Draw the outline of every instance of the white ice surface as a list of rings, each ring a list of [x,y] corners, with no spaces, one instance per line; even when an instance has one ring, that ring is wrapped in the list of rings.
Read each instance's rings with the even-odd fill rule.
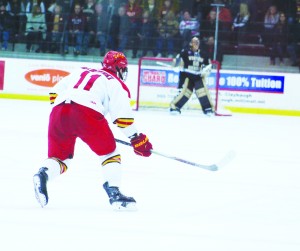
[[[249,115],[235,114],[231,117],[205,117],[199,114],[185,112],[180,116],[170,116],[167,111],[162,112],[144,111],[135,112],[136,121],[140,131],[146,133],[153,144],[155,150],[192,161],[207,164],[215,163],[231,149],[237,152],[236,158],[222,170],[215,172],[204,170],[156,155],[146,158],[135,156],[130,146],[118,145],[122,153],[122,160],[124,168],[121,191],[126,195],[133,196],[137,201],[138,212],[116,212],[112,210],[102,186],[101,168],[98,159],[82,141],[78,140],[72,165],[66,173],[48,185],[49,203],[47,207],[42,209],[35,199],[32,181],[32,176],[39,168],[41,163],[47,156],[47,130],[49,107],[47,102],[8,100],[0,100],[0,251],[49,251],[75,251],[126,250],[141,251],[147,250],[210,251],[300,251],[300,117]],[[115,136],[121,139],[127,140],[118,130],[114,129]]]

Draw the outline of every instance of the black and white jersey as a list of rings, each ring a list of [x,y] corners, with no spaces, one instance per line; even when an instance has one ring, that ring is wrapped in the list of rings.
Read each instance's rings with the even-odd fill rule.
[[[183,62],[183,70],[181,71],[186,71],[190,73],[196,72],[195,73],[195,74],[199,73],[200,70],[205,66],[209,64],[209,60],[207,54],[202,51],[199,49],[196,51],[195,52],[190,49],[183,49],[180,53],[179,55]]]

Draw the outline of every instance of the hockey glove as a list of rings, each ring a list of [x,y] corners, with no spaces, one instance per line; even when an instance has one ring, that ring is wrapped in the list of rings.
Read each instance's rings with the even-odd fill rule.
[[[151,155],[152,145],[149,141],[147,136],[141,133],[140,134],[133,137],[130,142],[131,142],[132,147],[134,148],[134,152],[138,155],[146,157],[148,157]]]
[[[201,76],[204,77],[208,77],[210,75],[212,68],[212,64],[207,64],[209,65],[204,66],[201,71]]]

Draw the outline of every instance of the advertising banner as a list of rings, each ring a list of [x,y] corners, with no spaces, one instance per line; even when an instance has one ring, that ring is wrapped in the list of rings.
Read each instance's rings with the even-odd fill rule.
[[[99,69],[102,67],[101,62],[80,62],[44,60],[22,59],[15,59],[7,58],[3,63],[5,62],[5,70],[0,76],[3,76],[3,80],[4,86],[2,90],[0,88],[0,97],[3,96],[8,97],[13,95],[22,98],[28,96],[34,99],[39,96],[43,96],[47,98],[50,88],[56,84],[60,79],[70,74],[74,70],[81,67],[85,67]],[[133,96],[136,97],[137,81],[136,73],[137,71],[137,65],[129,66],[128,83],[130,83],[129,88]],[[0,72],[1,70],[1,63],[0,65]]]
[[[300,99],[298,98],[300,91],[300,74],[288,73],[260,72],[249,72],[241,71],[221,70],[219,84],[219,104],[235,112],[240,112],[269,113],[295,115],[300,116]],[[86,67],[97,69],[101,68],[101,62],[80,62],[24,59],[6,58],[0,59],[0,97],[9,97],[25,99],[28,97],[31,99],[39,99],[41,96],[47,99],[50,88],[61,79],[77,68],[85,66]],[[140,101],[150,104],[159,103],[164,107],[168,107],[170,102],[178,92],[177,87],[179,76],[179,72],[170,68],[159,66],[149,66],[141,68],[141,74],[140,85],[138,85],[138,65],[129,65],[129,71],[126,83],[130,91],[134,103],[137,99],[137,93],[140,88]],[[207,85],[214,95],[216,80],[216,74],[214,70],[206,80]],[[195,95],[192,95],[191,99],[186,106],[199,109],[199,103]]]
[[[248,111],[253,111],[253,109],[260,110],[267,113],[273,110],[280,110],[279,113],[283,110],[287,109],[290,114],[300,112],[300,102],[295,94],[300,90],[300,86],[296,83],[300,82],[299,74],[255,72],[244,72],[225,70],[221,70],[219,82],[219,105],[234,111],[248,112],[245,108],[249,108]],[[157,66],[144,67],[141,71],[140,103],[146,106],[153,106],[168,107],[171,101],[178,93],[177,87],[179,76],[179,71],[175,71],[169,68],[162,68],[158,69]],[[215,100],[216,78],[216,72],[213,71],[206,80],[206,85],[211,91],[212,99]],[[191,99],[185,106],[186,109],[199,107],[199,102],[195,95],[192,95]]]
[[[258,92],[279,93],[284,93],[284,76],[277,76],[256,74],[234,73],[221,73],[219,84],[219,90],[236,91]],[[179,72],[171,70],[165,69],[166,70],[158,69],[141,69],[141,85],[147,86],[164,87],[177,87],[179,76]],[[207,84],[209,88],[214,89],[216,85],[216,73],[212,72],[208,78]]]

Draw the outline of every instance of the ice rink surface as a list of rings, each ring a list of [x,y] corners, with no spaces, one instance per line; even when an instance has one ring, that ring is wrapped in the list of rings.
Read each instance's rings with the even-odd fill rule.
[[[224,168],[216,172],[207,171],[156,155],[146,158],[136,156],[130,147],[117,144],[122,153],[123,171],[123,181],[121,190],[125,195],[132,196],[137,200],[138,212],[116,212],[112,210],[102,186],[101,166],[97,158],[81,140],[77,141],[74,160],[67,172],[48,185],[49,203],[46,208],[41,208],[35,199],[32,178],[39,168],[41,163],[47,156],[47,135],[48,115],[50,110],[48,102],[11,100],[0,99],[0,251],[7,251],[55,251],[77,250],[88,251],[120,251],[152,251],[156,250],[181,251],[300,251],[300,117],[235,114],[231,117],[213,117],[209,118],[197,113],[183,112],[182,116],[170,116],[167,111],[140,111],[134,113],[138,128],[149,136],[155,150],[202,164],[211,164],[216,162],[232,149],[236,151],[236,158]],[[114,128],[115,137],[126,140],[117,128]]]

